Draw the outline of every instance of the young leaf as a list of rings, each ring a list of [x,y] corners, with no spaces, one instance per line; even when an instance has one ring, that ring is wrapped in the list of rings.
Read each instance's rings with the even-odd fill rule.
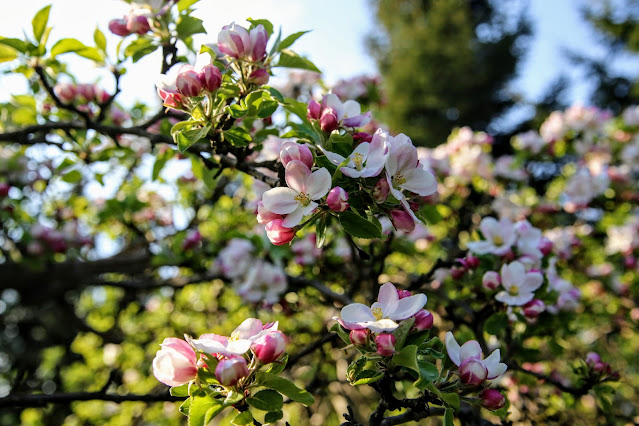
[[[246,425],[252,425],[253,423],[253,417],[250,411],[249,412],[248,410],[238,414],[231,422],[234,425],[239,425],[237,426]]]
[[[271,22],[265,19],[256,19],[248,18],[247,21],[251,23],[250,29],[254,28],[261,24],[262,25],[263,25],[269,37],[273,34],[273,26]]]
[[[266,372],[257,372],[256,377],[257,383],[262,386],[273,389],[293,400],[308,406],[314,404],[314,397],[308,392],[297,387],[295,384],[288,380]]]
[[[363,370],[367,362],[367,358],[363,356],[350,363],[347,369],[346,374],[347,380],[352,384],[356,380],[358,376]]]
[[[283,406],[283,398],[278,392],[268,389],[257,392],[254,396],[246,398],[246,402],[253,407],[268,412],[281,410]]]
[[[442,393],[440,397],[447,404],[456,410],[459,410],[460,406],[460,399],[458,394],[454,393]]]
[[[183,40],[195,34],[202,33],[206,34],[206,31],[203,25],[203,21],[197,18],[190,16],[186,15],[182,15],[178,21],[176,28],[177,33],[179,38]]]
[[[340,214],[339,217],[340,223],[346,232],[354,237],[368,239],[380,238],[381,236],[380,230],[371,222],[351,211],[347,211]]]
[[[239,147],[247,146],[251,141],[251,136],[247,131],[242,128],[234,127],[224,132],[224,140],[229,142],[232,146]]]
[[[384,373],[376,370],[364,370],[358,375],[357,380],[351,383],[353,386],[357,386],[362,385],[373,383],[380,380],[384,375]]]
[[[287,49],[282,51],[278,63],[274,66],[281,67],[304,69],[317,72],[322,72],[310,60],[300,56],[296,53]]]
[[[287,364],[288,360],[289,357],[287,353],[277,361],[273,362],[267,371],[268,372],[276,375],[282,372]]]
[[[0,63],[2,62],[6,62],[11,61],[17,58],[18,54],[16,50],[9,46],[0,44]]]
[[[182,12],[190,7],[199,1],[200,0],[179,0],[177,4],[178,11],[181,12]]]
[[[222,411],[224,410],[225,406],[218,400],[208,395],[205,396],[191,397],[191,404],[189,408],[189,415],[188,426],[207,426],[213,418]]]
[[[283,417],[283,413],[280,409],[280,411],[270,412],[266,414],[264,419],[266,424],[272,424],[282,419]]]
[[[453,423],[454,416],[454,412],[452,409],[448,408],[445,410],[444,419],[444,425],[447,426],[454,426],[454,421]]]
[[[43,38],[44,33],[48,22],[51,5],[48,5],[43,8],[37,12],[32,21],[33,32],[35,39],[36,43],[40,44]]]
[[[290,35],[280,42],[279,46],[278,47],[278,51],[281,51],[289,47],[298,39],[302,36],[311,31],[301,31]]]
[[[97,27],[96,28],[94,32],[94,41],[97,47],[104,52],[106,52],[107,43],[106,38],[103,32]]]
[[[88,47],[78,40],[73,38],[65,38],[56,42],[51,49],[50,53],[52,58],[58,55],[71,52],[77,52],[87,48]]]
[[[347,345],[351,345],[349,334],[349,332],[345,329],[338,323],[337,323],[333,325],[333,327],[329,330],[335,332],[336,332],[339,336]]]
[[[420,372],[419,367],[417,363],[417,346],[411,345],[404,348],[404,349],[399,352],[393,355],[392,359],[396,364],[414,371],[415,373],[419,374]]]
[[[430,383],[439,377],[439,371],[435,365],[427,361],[422,357],[418,356],[417,362],[419,369],[419,373],[420,377],[414,384],[417,388],[422,389],[424,388],[426,383]]]
[[[27,47],[26,43],[22,40],[15,38],[10,38],[0,37],[0,45],[3,45],[8,46],[22,53],[26,53],[27,49]]]
[[[414,323],[414,318],[409,318],[402,321],[401,325],[395,329],[392,333],[396,337],[395,348],[398,351],[402,350],[403,347],[409,332]]]

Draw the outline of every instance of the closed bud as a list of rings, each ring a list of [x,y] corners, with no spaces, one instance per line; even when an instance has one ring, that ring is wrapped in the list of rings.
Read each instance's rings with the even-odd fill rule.
[[[553,242],[549,239],[546,237],[542,237],[539,242],[539,243],[538,247],[544,256],[546,256],[550,254],[553,248]]]
[[[473,256],[470,254],[468,254],[465,259],[466,263],[466,266],[470,269],[475,269],[480,266],[480,261],[478,257]]]
[[[110,97],[110,94],[104,90],[100,88],[99,88],[95,90],[95,99],[98,104],[103,104],[107,102]]]
[[[482,278],[482,284],[485,289],[490,290],[496,290],[500,286],[501,282],[501,278],[498,272],[494,271],[486,271]]]
[[[163,98],[163,102],[164,106],[178,110],[184,110],[184,101],[181,94],[176,93],[164,92],[160,94]]]
[[[131,33],[136,33],[140,35],[147,33],[150,29],[150,25],[147,17],[140,15],[129,15],[127,18],[127,22],[126,26],[127,30]]]
[[[368,342],[368,338],[369,334],[368,329],[359,329],[357,330],[352,330],[349,335],[350,340],[353,345],[358,346],[365,346]]]
[[[307,118],[310,120],[319,120],[321,112],[321,106],[317,101],[313,100],[311,100],[308,105],[307,110]]]
[[[325,108],[322,112],[320,118],[320,127],[322,131],[329,133],[338,128],[338,118],[336,112],[331,108]]]
[[[8,183],[2,182],[0,184],[0,198],[3,198],[8,196],[10,188],[10,186]]]
[[[199,231],[195,230],[196,231],[190,231],[187,235],[183,242],[183,250],[189,250],[195,248],[201,241],[202,240],[201,235]]]
[[[409,290],[397,289],[398,298],[401,299],[408,297],[410,297],[412,294]]]
[[[390,218],[392,223],[396,230],[405,232],[410,233],[415,229],[415,223],[413,219],[406,211],[402,210],[392,210],[390,213]]]
[[[215,370],[216,379],[224,386],[233,386],[241,379],[248,376],[249,372],[246,360],[240,356],[232,356],[234,357],[222,359],[218,364]]]
[[[342,212],[346,211],[349,207],[349,203],[347,201],[349,197],[345,190],[338,186],[331,189],[327,197],[327,203],[329,208],[333,211],[338,212]]]
[[[351,136],[353,136],[353,140],[356,145],[358,145],[363,142],[368,142],[370,143],[372,141],[373,135],[369,133],[365,132],[356,132]]]
[[[221,85],[222,80],[222,76],[220,71],[215,65],[211,64],[207,64],[199,71],[198,76],[200,82],[204,90],[211,92],[216,91]]]
[[[428,310],[422,309],[414,315],[415,320],[414,324],[414,328],[419,331],[420,331],[432,328],[434,320],[433,316]]]
[[[170,386],[179,386],[197,378],[197,360],[195,352],[189,344],[183,340],[176,338],[166,338],[161,345],[162,349],[157,352],[152,364],[155,377],[160,381]]]
[[[629,255],[624,258],[624,265],[626,269],[632,269],[636,268],[637,264],[637,260],[635,256],[631,255]]]
[[[131,34],[127,27],[127,20],[123,18],[118,19],[114,19],[109,22],[108,27],[111,32],[116,35],[123,37],[125,37]]]
[[[460,378],[462,383],[472,386],[478,386],[486,380],[488,373],[486,367],[482,363],[477,360],[473,358],[468,358],[461,363],[459,367]]]
[[[65,103],[70,103],[74,101],[77,95],[76,87],[72,84],[66,83],[62,83],[57,85],[56,85],[54,89],[55,93],[61,102]]]
[[[193,97],[197,96],[201,93],[202,89],[202,85],[199,78],[197,73],[193,70],[187,70],[182,72],[177,76],[176,81],[177,90],[183,95],[187,97]]]
[[[275,219],[268,223],[265,228],[268,237],[272,244],[277,245],[283,245],[289,243],[295,236],[295,229],[282,226],[282,219]]]
[[[388,182],[385,178],[382,178],[377,181],[373,189],[372,194],[374,201],[379,204],[384,203],[388,197],[390,189]]]
[[[248,59],[252,61],[261,61],[266,55],[266,47],[268,39],[268,34],[265,28],[262,24],[258,24],[255,28],[251,29],[249,35],[251,48]]]
[[[263,205],[262,201],[259,201],[257,207],[257,219],[258,223],[263,224],[267,224],[272,221],[276,219],[282,219],[283,217],[282,215],[274,213],[266,209]]]
[[[284,353],[287,341],[286,336],[281,331],[277,330],[268,333],[257,339],[252,346],[253,351],[257,357],[262,363],[267,364],[275,361]]]
[[[545,303],[538,299],[534,299],[527,303],[523,307],[523,312],[525,317],[532,320],[537,318],[541,313],[545,311],[546,307]]]
[[[465,267],[455,266],[454,265],[451,269],[451,277],[456,280],[462,278],[468,270]]]
[[[249,82],[259,86],[264,85],[268,83],[270,77],[268,72],[264,69],[260,68],[253,71],[249,76],[248,80]]]
[[[280,153],[280,158],[282,163],[284,167],[291,161],[295,160],[300,161],[306,165],[310,170],[313,165],[313,156],[308,146],[294,142],[286,142],[281,146]]]
[[[506,398],[498,391],[494,389],[485,389],[478,395],[481,401],[482,407],[491,410],[497,410],[503,408],[506,404]]]
[[[394,335],[387,333],[382,333],[375,338],[375,342],[377,347],[377,353],[383,356],[392,356],[395,352],[395,347],[396,339]]]
[[[80,84],[76,86],[77,95],[82,98],[86,102],[90,102],[94,100],[96,96],[96,87],[92,84]]]

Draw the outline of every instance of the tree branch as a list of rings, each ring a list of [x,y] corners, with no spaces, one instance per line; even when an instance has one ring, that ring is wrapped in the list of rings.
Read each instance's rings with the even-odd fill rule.
[[[59,393],[48,395],[44,394],[14,395],[8,396],[0,399],[0,408],[33,407],[40,407],[49,404],[67,404],[78,401],[87,401],[94,400],[109,401],[119,403],[133,401],[152,403],[157,402],[174,402],[183,401],[185,397],[177,397],[171,396],[168,392],[161,394],[149,394],[145,395],[137,394],[128,394],[122,395],[99,392],[74,392],[72,393]]]

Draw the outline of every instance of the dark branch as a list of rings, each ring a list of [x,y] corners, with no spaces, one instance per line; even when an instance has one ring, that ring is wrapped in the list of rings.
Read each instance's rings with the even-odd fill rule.
[[[40,407],[49,404],[67,404],[78,401],[88,401],[93,400],[110,401],[118,403],[133,401],[152,403],[157,402],[175,402],[182,401],[186,398],[174,397],[167,392],[162,394],[150,394],[146,395],[134,394],[116,395],[118,394],[108,394],[100,392],[75,392],[73,393],[60,393],[48,395],[44,394],[16,395],[8,396],[0,399],[0,407],[4,408],[29,407]]]

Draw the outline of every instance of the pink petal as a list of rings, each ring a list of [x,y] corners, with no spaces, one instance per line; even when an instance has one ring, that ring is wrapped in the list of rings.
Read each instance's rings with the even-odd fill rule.
[[[306,182],[311,173],[310,169],[302,162],[297,160],[293,160],[288,163],[285,170],[285,179],[288,187],[292,189],[298,193],[308,193],[306,186]]]
[[[533,292],[541,286],[543,282],[543,277],[541,273],[537,272],[528,272],[525,276],[523,283],[520,288],[521,292]]]
[[[232,336],[239,339],[249,339],[262,331],[263,324],[262,324],[261,320],[254,318],[248,318],[241,323],[234,331],[231,335]]]
[[[322,168],[312,173],[310,177],[306,179],[306,186],[307,192],[312,200],[316,200],[326,195],[331,187],[331,176],[326,168]]]
[[[281,225],[286,228],[292,228],[299,224],[304,216],[304,209],[300,207],[288,214],[285,219],[281,223]]]

